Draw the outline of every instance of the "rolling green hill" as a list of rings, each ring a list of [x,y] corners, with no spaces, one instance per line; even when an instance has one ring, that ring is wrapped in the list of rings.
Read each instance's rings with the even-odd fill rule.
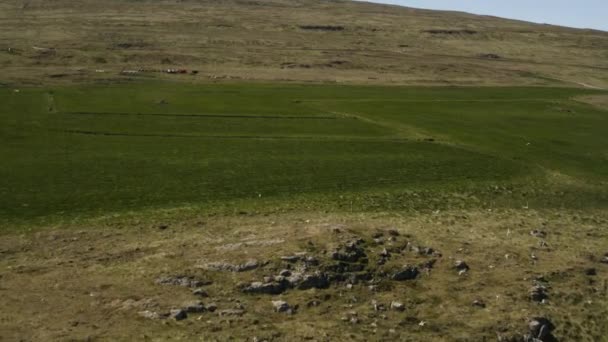
[[[61,217],[91,216],[156,208],[189,207],[209,207],[243,199],[249,207],[270,201],[270,207],[283,208],[281,198],[304,201],[308,207],[322,209],[355,206],[360,209],[429,209],[484,205],[484,197],[493,197],[489,187],[509,188],[497,200],[507,207],[535,206],[604,206],[606,199],[608,118],[605,111],[571,99],[577,96],[602,94],[598,91],[552,88],[436,88],[353,86],[284,86],[245,84],[196,86],[165,83],[148,83],[136,85],[35,88],[1,91],[2,176],[0,216],[8,221]],[[418,201],[408,192],[420,190],[448,194],[466,193],[469,200],[447,199],[441,203]],[[380,194],[384,197],[379,204],[368,198]]]

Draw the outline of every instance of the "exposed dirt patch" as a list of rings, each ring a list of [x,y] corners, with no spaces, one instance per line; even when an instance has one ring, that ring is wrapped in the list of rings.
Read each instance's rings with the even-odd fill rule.
[[[608,94],[604,95],[596,95],[584,96],[575,98],[576,101],[582,102],[593,105],[601,109],[608,110]]]

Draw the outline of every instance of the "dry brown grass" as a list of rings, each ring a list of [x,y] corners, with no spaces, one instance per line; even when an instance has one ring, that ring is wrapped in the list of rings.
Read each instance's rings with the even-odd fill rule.
[[[129,79],[116,75],[123,69],[186,68],[200,70],[199,76],[147,75],[156,78],[166,78],[189,82],[221,79],[281,81],[402,84],[555,85],[608,87],[608,32],[572,29],[459,13],[420,10],[348,1],[284,0],[260,1],[171,1],[89,0],[79,1],[7,0],[0,3],[0,64],[2,68],[1,83],[36,84],[81,82]],[[301,29],[301,25],[342,25],[345,30],[328,32]],[[435,34],[424,32],[432,29],[471,30],[477,33]],[[499,59],[482,57],[488,54],[499,55]],[[54,50],[41,50],[33,47],[50,48]]]
[[[526,318],[538,315],[548,316],[557,326],[556,336],[562,340],[598,341],[608,334],[606,322],[608,266],[598,260],[606,251],[608,220],[605,212],[508,210],[502,211],[443,212],[405,216],[394,214],[288,214],[275,216],[223,217],[193,219],[185,222],[163,222],[170,227],[160,231],[157,223],[144,222],[65,228],[53,228],[24,234],[4,233],[0,242],[1,298],[0,339],[34,341],[87,339],[92,340],[250,340],[254,337],[279,341],[314,340],[451,340],[468,341],[495,340],[496,336],[526,331]],[[279,296],[242,294],[237,288],[238,283],[259,280],[264,276],[275,274],[283,267],[277,257],[305,251],[326,261],[325,251],[354,236],[365,238],[371,267],[375,268],[375,257],[382,248],[410,242],[438,250],[443,254],[432,271],[411,282],[381,281],[378,292],[371,292],[363,282],[349,290],[337,283],[325,290],[289,291]],[[214,282],[206,288],[210,296],[203,303],[216,303],[219,310],[234,308],[239,301],[246,309],[243,317],[221,317],[216,313],[191,314],[186,321],[152,320],[139,317],[137,312],[143,310],[164,311],[195,298],[187,288],[155,285],[156,277],[188,273]],[[231,273],[200,270],[197,265],[211,261],[242,262],[249,259],[271,262],[266,266],[250,272]],[[537,276],[543,276],[550,286],[548,303],[544,304],[529,302],[527,292]],[[292,316],[272,312],[271,300],[277,297],[301,306],[298,313]],[[405,263],[416,264],[428,259],[409,252],[394,255],[385,268],[397,267]],[[401,233],[395,242],[377,246],[371,238],[372,233],[393,228]],[[406,312],[375,312],[370,302],[374,299],[387,305],[395,299],[407,305]],[[465,260],[472,269],[467,275],[458,276],[452,265],[455,259]],[[547,247],[540,247],[539,238],[529,235],[532,228],[547,231]],[[355,325],[341,320],[350,311],[356,311],[361,322]],[[320,306],[309,308],[305,303],[322,297]],[[474,299],[484,300],[486,308],[472,307]],[[597,276],[584,275],[587,268],[596,268]]]

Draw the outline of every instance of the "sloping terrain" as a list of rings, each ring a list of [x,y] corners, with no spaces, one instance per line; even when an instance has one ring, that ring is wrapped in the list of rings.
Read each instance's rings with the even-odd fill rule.
[[[567,341],[603,341],[608,335],[608,99],[608,43],[608,34],[459,13],[419,10],[348,1],[282,0],[256,1],[234,0],[4,0],[0,2],[0,309],[0,341],[460,341],[542,342]]]
[[[225,79],[402,84],[474,84],[561,85],[591,87],[608,87],[608,32],[572,29],[461,13],[433,11],[348,1],[286,0],[251,1],[227,0],[188,0],[184,1],[150,0],[139,1],[129,0],[81,1],[7,0],[0,3],[0,82],[14,84],[40,84],[142,78],[168,78],[187,82]],[[157,71],[169,69],[198,70],[196,75],[165,74]],[[125,75],[118,75],[123,70],[130,71]]]

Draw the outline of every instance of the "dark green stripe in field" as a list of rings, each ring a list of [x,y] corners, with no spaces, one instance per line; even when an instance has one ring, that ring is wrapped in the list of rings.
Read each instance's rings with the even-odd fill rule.
[[[57,216],[93,215],[152,208],[165,208],[251,198],[269,198],[296,199],[299,195],[316,196],[319,209],[328,200],[342,194],[388,193],[418,189],[441,191],[456,187],[474,194],[483,184],[508,184],[551,186],[546,174],[559,174],[578,186],[590,186],[603,195],[608,175],[608,113],[570,100],[573,95],[598,92],[567,89],[528,88],[413,88],[316,86],[228,85],[193,86],[158,84],[80,88],[0,90],[0,130],[2,163],[0,167],[0,221],[8,223]]]

